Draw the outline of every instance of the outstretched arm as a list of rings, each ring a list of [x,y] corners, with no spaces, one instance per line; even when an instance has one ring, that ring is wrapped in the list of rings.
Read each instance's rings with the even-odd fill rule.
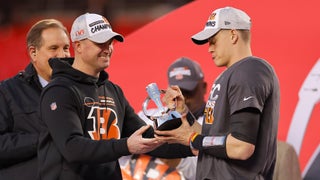
[[[240,112],[233,115],[232,119],[234,123],[231,124],[231,133],[225,135],[213,136],[207,136],[203,135],[196,131],[194,126],[190,126],[187,121],[185,117],[182,117],[182,125],[178,128],[174,130],[168,131],[155,131],[159,140],[164,141],[170,143],[179,143],[187,146],[191,146],[193,150],[194,154],[196,154],[196,151],[203,151],[203,153],[222,158],[228,158],[241,160],[245,160],[249,158],[253,153],[255,149],[255,143],[257,135],[259,124],[259,119],[260,115],[258,113],[250,112]],[[248,127],[250,128],[243,128]]]
[[[147,125],[142,127],[136,131],[128,138],[127,143],[128,148],[130,153],[133,154],[141,154],[146,153],[155,149],[161,145],[163,144],[162,142],[155,138],[143,138],[142,135],[149,127],[150,129],[150,125]]]

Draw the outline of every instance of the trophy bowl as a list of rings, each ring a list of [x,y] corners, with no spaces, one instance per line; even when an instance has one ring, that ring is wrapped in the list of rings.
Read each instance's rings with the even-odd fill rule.
[[[157,130],[162,130],[160,131],[167,130],[172,130],[177,128],[180,127],[181,123],[182,124],[181,118],[176,118],[168,120],[160,125],[161,126],[156,127]]]

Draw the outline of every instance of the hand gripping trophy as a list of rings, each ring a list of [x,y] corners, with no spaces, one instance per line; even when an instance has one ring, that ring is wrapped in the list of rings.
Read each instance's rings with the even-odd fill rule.
[[[181,115],[179,112],[175,111],[163,106],[160,98],[162,93],[166,92],[163,90],[159,90],[157,84],[155,83],[151,83],[145,87],[148,94],[148,96],[143,103],[142,108],[143,112],[146,116],[148,118],[154,122],[154,125],[156,129],[161,130],[169,130],[177,128],[181,125]],[[156,106],[156,110],[151,112],[147,110],[148,105],[150,101],[150,99],[154,102]]]

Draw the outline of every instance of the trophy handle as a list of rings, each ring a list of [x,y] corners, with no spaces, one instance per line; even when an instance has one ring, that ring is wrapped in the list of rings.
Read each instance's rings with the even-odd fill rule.
[[[181,115],[179,112],[170,110],[168,107],[164,107],[162,104],[161,99],[161,94],[163,94],[167,91],[163,90],[159,90],[156,83],[150,83],[146,88],[148,95],[148,96],[145,100],[142,105],[142,110],[146,117],[154,122],[156,130],[157,129],[164,129],[162,130],[169,129],[173,129],[179,127],[181,124]],[[151,111],[151,108],[148,112],[147,108],[151,98],[157,107],[154,111]]]
[[[169,110],[169,109],[165,107],[164,106],[162,110],[157,109],[159,110],[156,111],[151,113],[147,110],[149,103],[151,99],[150,96],[147,96],[142,105],[142,110],[144,114],[145,114],[147,118],[154,121],[155,120],[164,116]],[[160,93],[163,94],[165,93],[165,90],[159,90]]]

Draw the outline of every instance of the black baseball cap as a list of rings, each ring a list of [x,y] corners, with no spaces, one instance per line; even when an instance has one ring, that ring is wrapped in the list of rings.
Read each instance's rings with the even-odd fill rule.
[[[176,85],[180,87],[182,89],[190,91],[194,90],[198,83],[198,81],[203,79],[204,77],[202,70],[198,62],[195,61],[185,57],[182,57],[176,60],[169,66],[167,74],[169,85]]]

